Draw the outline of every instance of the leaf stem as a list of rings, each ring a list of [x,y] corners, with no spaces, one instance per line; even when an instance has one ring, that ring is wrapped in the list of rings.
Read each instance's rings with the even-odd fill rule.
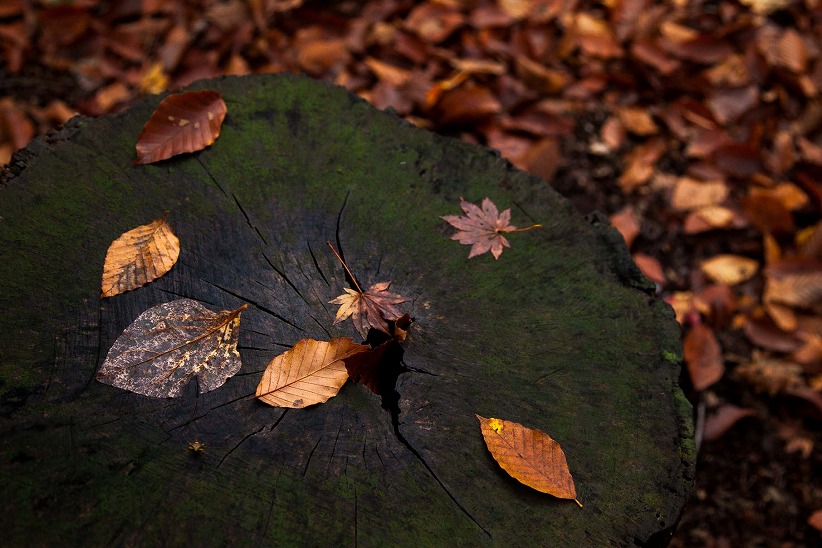
[[[540,224],[534,224],[534,225],[527,227],[523,228],[519,228],[512,230],[508,231],[511,232],[522,232],[530,230],[535,228],[539,228],[543,226]]]
[[[354,284],[356,289],[360,294],[364,293],[359,284],[356,278],[350,270],[344,261],[336,250],[333,246],[330,241],[326,241],[327,244],[340,262],[348,274],[351,278]]]
[[[575,498],[573,500],[579,507],[580,508],[584,508],[582,504]]]

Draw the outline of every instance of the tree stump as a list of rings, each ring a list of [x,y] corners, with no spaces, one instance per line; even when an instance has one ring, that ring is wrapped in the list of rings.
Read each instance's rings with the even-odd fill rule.
[[[229,107],[222,134],[209,149],[146,166],[133,166],[135,140],[161,98],[149,97],[126,113],[95,119],[76,118],[58,133],[37,140],[15,159],[0,195],[0,294],[2,301],[2,525],[9,544],[335,545],[623,545],[664,543],[680,515],[690,487],[694,463],[690,408],[677,385],[681,359],[678,324],[632,261],[619,234],[599,217],[585,219],[545,183],[516,169],[494,152],[420,130],[336,87],[293,75],[204,80],[191,88],[219,90]],[[336,307],[328,303],[346,287],[345,274],[325,242],[338,244],[357,279],[366,284],[390,280],[394,291],[415,299],[408,306],[414,319],[392,401],[350,382],[329,402],[304,409],[273,408],[251,398],[267,363],[302,338],[357,337],[349,321],[332,326]],[[199,394],[194,381],[178,399],[153,399],[96,382],[94,376],[116,338],[143,310],[182,297],[197,299],[216,312],[249,303],[240,327],[241,371],[218,390]],[[564,448],[583,508],[523,486],[500,469],[485,447],[475,414],[515,421],[550,434]],[[180,260],[167,275],[139,289],[107,299],[98,297],[105,250],[122,233],[165,214],[181,243]],[[471,259],[440,216],[459,214],[460,196],[476,203],[487,195],[501,208],[513,208],[513,225],[542,224],[543,228],[516,235],[497,262],[488,254]]]

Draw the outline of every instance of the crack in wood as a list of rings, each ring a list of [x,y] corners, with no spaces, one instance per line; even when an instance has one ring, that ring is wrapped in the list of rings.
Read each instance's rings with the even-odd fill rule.
[[[317,271],[327,286],[331,285],[326,277],[319,264],[316,256],[311,246],[309,241],[306,241],[307,246],[312,259],[312,261]]]
[[[271,268],[285,281],[306,304],[310,304],[305,298],[296,286],[285,273],[283,270],[278,269],[266,254],[264,251],[262,255]]]
[[[265,238],[259,229],[251,220],[249,216],[243,207],[240,203],[237,197],[232,193],[231,195],[240,211],[243,215],[247,223],[256,233],[261,240],[267,246],[268,244]]]
[[[309,465],[314,453],[319,445],[321,441],[323,436],[320,436],[317,441],[315,445],[312,449],[309,455],[304,468],[303,473],[303,477],[306,477],[308,468]]]
[[[247,440],[255,435],[259,434],[265,427],[265,424],[255,431],[246,435],[233,447],[224,455],[217,465],[217,469],[221,466],[223,462]]]
[[[243,301],[244,302],[252,305],[256,308],[272,316],[296,329],[301,332],[306,332],[302,328],[278,314],[269,308],[257,302],[242,296],[234,292],[215,283],[204,280],[203,281],[222,291]]]
[[[199,163],[205,172],[216,186],[222,192],[225,197],[229,196],[214,176],[211,174],[209,169],[205,165],[202,161],[199,156],[195,156],[196,161]]]

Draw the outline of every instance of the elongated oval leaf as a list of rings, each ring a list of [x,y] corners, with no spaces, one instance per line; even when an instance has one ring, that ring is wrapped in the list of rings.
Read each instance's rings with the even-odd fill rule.
[[[134,289],[160,277],[169,271],[178,259],[180,250],[179,240],[163,217],[146,225],[142,225],[123,234],[112,243],[107,252],[104,264],[102,283],[102,297],[108,297]]]
[[[157,162],[182,153],[198,151],[212,144],[220,135],[222,123],[228,110],[225,103],[218,92],[207,90],[186,92],[170,96],[163,100],[144,127],[136,145],[137,157],[133,164],[147,164]]]
[[[357,353],[367,351],[370,347],[354,343],[351,338],[335,338],[329,342],[310,339],[301,339],[291,349],[276,357],[269,363],[256,390],[256,396],[264,402],[277,407],[301,408],[314,404],[324,402],[338,393],[348,376],[343,360]]]
[[[141,314],[116,340],[96,377],[98,381],[141,394],[154,397],[176,397],[193,377],[197,377],[200,391],[208,392],[222,385],[241,368],[241,361],[236,347],[238,339],[240,315],[247,305],[232,311],[213,312],[192,299],[180,299],[153,307]]]
[[[541,492],[547,493],[559,498],[572,499],[578,504],[574,482],[569,470],[564,453],[559,444],[548,435],[538,430],[533,430],[514,422],[493,418],[486,418],[476,415],[480,423],[483,436],[490,452],[499,465],[510,475],[522,483]]]

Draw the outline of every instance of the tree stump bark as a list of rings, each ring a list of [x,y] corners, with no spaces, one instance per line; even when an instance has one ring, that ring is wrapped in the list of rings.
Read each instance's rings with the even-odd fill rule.
[[[229,107],[221,137],[208,149],[147,166],[131,166],[136,138],[161,98],[149,97],[126,113],[93,120],[76,117],[60,132],[34,142],[16,158],[0,196],[1,399],[3,532],[9,544],[374,545],[623,545],[665,543],[690,490],[694,461],[690,409],[677,384],[681,358],[678,324],[633,263],[618,233],[599,217],[584,219],[544,182],[517,170],[493,152],[420,130],[338,88],[301,77],[280,75],[204,80],[191,88],[219,90]],[[349,321],[333,326],[335,307],[327,303],[346,287],[345,273],[325,243],[337,242],[358,279],[365,284],[392,280],[392,290],[415,299],[409,307],[414,319],[396,386],[397,401],[385,400],[350,382],[329,402],[301,410],[275,409],[250,398],[267,363],[301,338],[357,337]],[[146,308],[181,297],[199,300],[214,311],[249,304],[240,327],[241,371],[218,390],[201,394],[192,382],[180,398],[155,400],[93,381],[115,338]],[[522,486],[499,468],[485,447],[475,413],[513,421],[548,432],[564,448],[583,508]],[[179,263],[166,276],[139,289],[101,301],[101,267],[109,244],[124,232],[166,213],[182,247]],[[514,225],[541,223],[544,228],[516,235],[498,262],[486,255],[469,260],[440,216],[459,213],[459,197],[476,202],[488,195],[501,209],[512,207]],[[188,448],[196,439],[203,451]]]

